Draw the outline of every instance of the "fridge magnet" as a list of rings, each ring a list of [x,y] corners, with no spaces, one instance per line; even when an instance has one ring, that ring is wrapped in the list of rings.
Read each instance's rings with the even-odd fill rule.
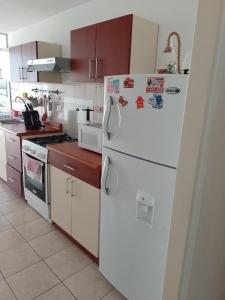
[[[129,78],[125,78],[124,82],[123,85],[124,83],[124,88],[133,88],[134,86],[134,79],[127,77]]]
[[[125,97],[121,96],[120,96],[118,101],[119,103],[119,105],[120,103],[122,107],[125,107],[128,103],[128,101],[123,98]]]
[[[167,89],[165,90],[167,94],[175,95],[180,93],[181,91],[181,89],[177,87],[167,87],[169,88],[165,88]]]
[[[144,107],[144,99],[140,96],[138,96],[136,101],[137,109],[145,108]]]
[[[164,103],[162,96],[163,95],[158,94],[154,94],[153,96],[148,99],[148,104],[149,104],[155,109],[162,109],[163,107],[163,101]]]
[[[148,77],[147,80],[146,92],[149,93],[153,93],[162,94],[164,92],[164,88],[165,80],[163,77]]]
[[[112,78],[108,78],[107,81],[107,92],[109,93],[113,93],[113,79]]]
[[[113,88],[113,92],[117,94],[120,92],[120,79],[114,79],[112,82]]]

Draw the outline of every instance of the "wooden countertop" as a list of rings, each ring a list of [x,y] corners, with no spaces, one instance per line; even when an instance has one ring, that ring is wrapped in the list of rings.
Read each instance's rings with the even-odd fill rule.
[[[101,170],[102,160],[102,155],[82,148],[80,147],[79,146],[77,142],[67,142],[63,143],[50,145],[48,147],[49,150],[61,155],[70,159],[75,160],[90,167],[94,169]]]
[[[42,129],[32,130],[27,130],[25,127],[24,123],[14,124],[1,124],[0,122],[0,129],[20,137],[34,135],[49,134],[53,133],[57,133],[62,132],[62,124],[57,123],[53,122],[45,122],[45,127],[40,128]]]

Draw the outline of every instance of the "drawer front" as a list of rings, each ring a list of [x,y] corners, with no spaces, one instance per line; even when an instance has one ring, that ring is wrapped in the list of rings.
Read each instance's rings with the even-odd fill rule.
[[[18,195],[22,196],[23,192],[22,185],[22,174],[7,164],[7,183]]]
[[[95,187],[100,188],[101,175],[101,171],[98,169],[94,169],[89,166],[84,164],[80,162],[69,158],[60,154],[50,151],[49,156],[49,160],[50,164],[59,169]]]
[[[8,164],[17,170],[21,172],[22,170],[21,155],[21,151],[20,138],[9,133],[6,133],[5,136],[6,148],[6,152],[7,160]]]

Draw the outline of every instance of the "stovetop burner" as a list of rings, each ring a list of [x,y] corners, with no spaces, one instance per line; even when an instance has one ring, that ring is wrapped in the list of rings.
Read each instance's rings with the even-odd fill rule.
[[[50,144],[54,144],[66,142],[74,142],[78,140],[76,139],[75,139],[65,134],[63,135],[56,135],[45,137],[38,137],[27,139],[31,142],[35,144],[39,145],[43,147],[45,147]]]

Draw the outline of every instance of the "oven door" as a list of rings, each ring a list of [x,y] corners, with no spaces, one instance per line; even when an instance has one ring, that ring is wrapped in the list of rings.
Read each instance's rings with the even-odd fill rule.
[[[40,160],[29,155],[30,154],[23,153],[23,162],[24,182],[24,188],[28,190],[32,193],[42,201],[46,203],[47,199],[46,198],[46,171],[47,165],[45,162],[41,161]]]

